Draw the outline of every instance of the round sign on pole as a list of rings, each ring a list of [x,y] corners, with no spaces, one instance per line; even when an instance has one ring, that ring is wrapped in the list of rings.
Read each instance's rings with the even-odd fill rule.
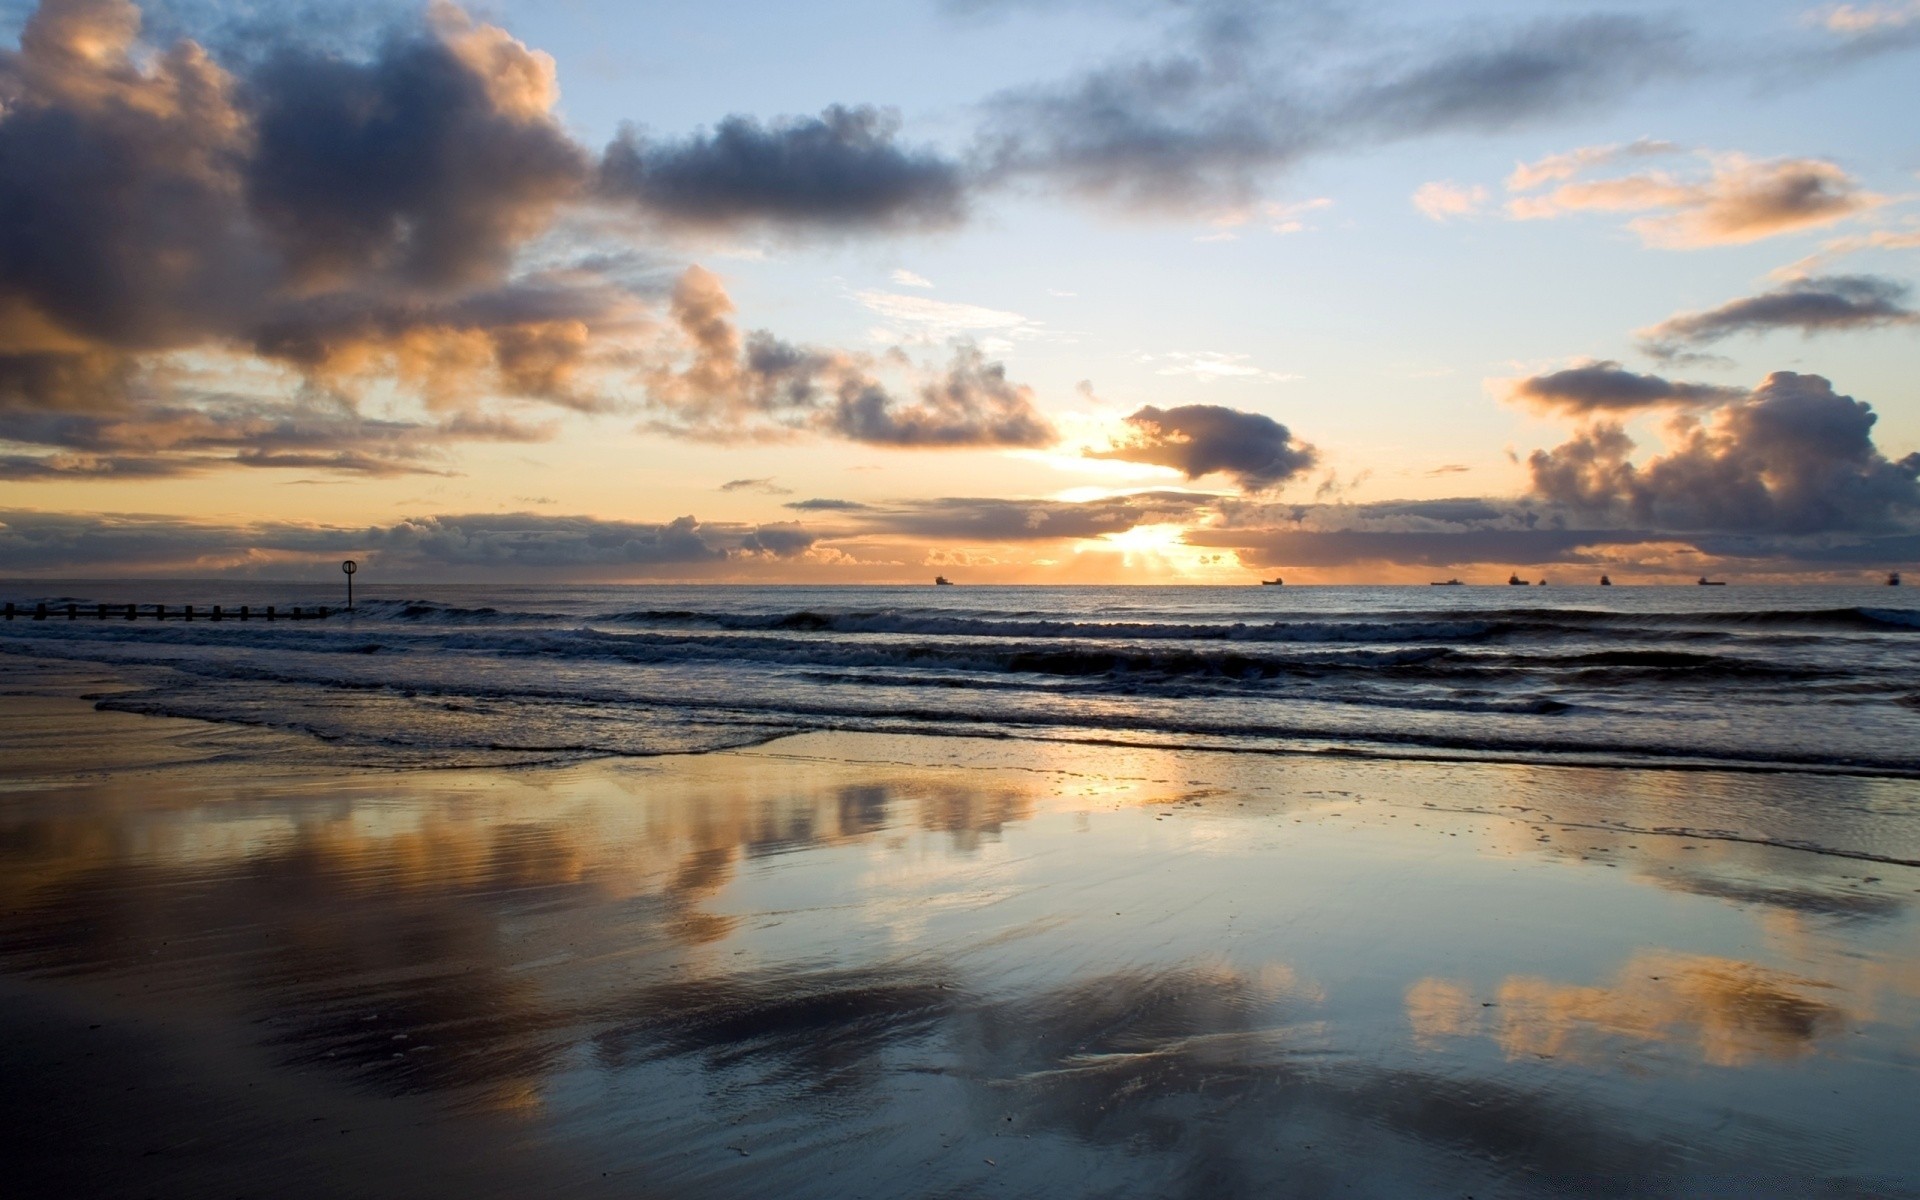
[[[347,578],[347,607],[350,612],[353,608],[353,576],[357,571],[357,563],[353,560],[344,560],[341,567]]]

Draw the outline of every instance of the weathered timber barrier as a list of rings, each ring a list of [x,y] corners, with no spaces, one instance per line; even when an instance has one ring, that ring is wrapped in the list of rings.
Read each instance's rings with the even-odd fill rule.
[[[335,610],[325,606],[312,607],[294,606],[284,610],[274,605],[267,605],[263,612],[257,612],[249,605],[240,605],[237,610],[227,610],[221,605],[213,605],[205,614],[209,620],[308,620],[329,618]],[[161,604],[142,605],[97,603],[87,615],[96,620],[121,619],[132,621],[146,616],[154,620],[174,619],[192,621],[197,617],[194,605],[182,605],[174,612]],[[30,613],[24,605],[6,601],[4,608],[4,620],[11,621],[17,618],[44,621],[63,607],[42,602],[35,603]],[[81,619],[83,605],[69,603],[63,606],[64,619],[71,621]]]

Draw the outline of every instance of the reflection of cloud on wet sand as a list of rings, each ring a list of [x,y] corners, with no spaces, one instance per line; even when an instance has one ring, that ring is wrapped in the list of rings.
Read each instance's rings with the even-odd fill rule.
[[[352,795],[263,797],[249,785],[195,789],[189,805],[156,784],[113,784],[68,794],[60,805],[31,808],[0,824],[0,966],[75,976],[139,973],[209,1009],[269,1015],[273,1052],[285,1063],[348,1072],[363,1086],[390,1093],[455,1091],[486,1107],[523,1107],[572,1040],[581,1011],[628,984],[594,962],[673,962],[731,937],[741,918],[712,909],[746,862],[799,849],[851,844],[903,826],[942,836],[950,855],[966,856],[1034,812],[1033,796],[1015,787],[965,787],[902,770],[898,777],[807,787],[775,763],[722,766],[711,780],[690,769],[663,795],[648,772],[596,776],[600,786],[585,790],[538,776],[473,789],[451,776],[410,784],[403,803],[380,787]]]
[[[1530,1177],[1562,1186],[1585,1182],[1589,1194],[1627,1194],[1671,1177],[1681,1157],[1678,1145],[1636,1133],[1624,1117],[1565,1095],[1494,1080],[1384,1068],[1329,1049],[1318,989],[1279,965],[1256,970],[1205,961],[1092,975],[1006,995],[975,994],[938,963],[799,973],[754,973],[636,991],[595,1040],[596,1059],[616,1074],[692,1060],[706,1073],[705,1094],[722,1098],[720,1112],[694,1117],[660,1106],[651,1118],[684,1125],[687,1139],[729,1136],[728,1112],[792,1111],[823,1102],[834,1118],[782,1131],[781,1146],[799,1159],[873,1150],[858,1113],[893,1122],[888,1145],[905,1138],[903,1192],[945,1182],[958,1195],[982,1157],[950,1148],[974,1139],[999,1164],[992,1184],[1039,1193],[1070,1177],[1074,1194],[1320,1196],[1359,1183],[1376,1194],[1427,1194],[1438,1184],[1489,1187],[1523,1157]],[[774,1175],[762,1184],[809,1192],[807,1179]],[[871,1192],[889,1191],[889,1177],[865,1176]]]
[[[1637,953],[1607,985],[1582,986],[1527,976],[1509,976],[1486,1001],[1459,983],[1429,977],[1407,989],[1405,1010],[1417,1041],[1430,1046],[1443,1037],[1482,1036],[1493,1038],[1509,1058],[1536,1057],[1590,1061],[1601,1059],[1625,1045],[1670,1047],[1690,1051],[1712,1066],[1740,1066],[1759,1060],[1793,1059],[1813,1053],[1821,1041],[1846,1029],[1856,1020],[1832,985],[1737,960],[1664,951]]]

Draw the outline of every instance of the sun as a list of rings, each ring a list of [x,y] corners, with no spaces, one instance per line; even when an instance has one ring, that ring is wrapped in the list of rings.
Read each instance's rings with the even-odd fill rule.
[[[1188,544],[1184,537],[1191,527],[1181,523],[1159,523],[1136,526],[1127,530],[1082,541],[1077,548],[1078,552],[1111,555],[1117,553],[1129,574],[1204,582],[1225,581],[1245,573],[1234,555]]]

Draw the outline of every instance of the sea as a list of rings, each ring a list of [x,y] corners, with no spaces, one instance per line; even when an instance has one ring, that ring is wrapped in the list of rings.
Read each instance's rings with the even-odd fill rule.
[[[794,732],[840,730],[1379,757],[1920,776],[1920,609],[1907,588],[1803,586],[1647,587],[1216,587],[364,586],[347,613],[338,587],[268,582],[32,584],[0,631],[0,660],[22,681],[33,663],[103,668],[115,682],[97,695],[100,708],[305,731],[354,765],[477,766],[700,752],[762,743]],[[327,620],[262,620],[266,605],[334,608]]]

